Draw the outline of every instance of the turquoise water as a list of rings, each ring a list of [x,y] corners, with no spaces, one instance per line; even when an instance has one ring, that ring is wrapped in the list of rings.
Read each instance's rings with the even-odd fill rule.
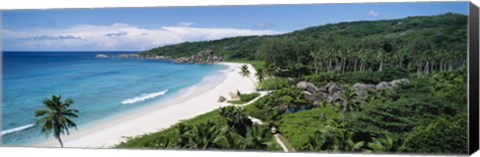
[[[174,96],[179,91],[196,84],[207,76],[220,74],[219,70],[224,69],[224,66],[216,65],[176,64],[166,61],[111,58],[103,59],[95,58],[96,52],[3,52],[2,93],[2,113],[1,117],[2,127],[2,145],[13,146],[25,146],[46,139],[44,135],[40,135],[40,127],[32,124],[35,122],[34,111],[43,107],[42,100],[59,94],[64,98],[71,97],[74,101],[73,108],[80,110],[79,117],[74,121],[81,127],[106,118],[124,113],[146,105],[150,105]],[[109,55],[128,52],[101,52]]]

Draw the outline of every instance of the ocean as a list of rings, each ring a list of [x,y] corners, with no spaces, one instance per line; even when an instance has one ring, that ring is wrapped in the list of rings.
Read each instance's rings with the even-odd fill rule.
[[[1,137],[1,146],[27,146],[46,139],[45,135],[40,133],[40,126],[35,124],[34,111],[43,108],[42,100],[49,98],[53,95],[61,95],[62,99],[71,98],[75,101],[72,107],[79,110],[79,118],[73,119],[79,127],[91,125],[99,121],[121,115],[144,106],[159,104],[167,99],[175,96],[198,83],[204,78],[214,75],[221,75],[220,71],[227,67],[219,65],[175,64],[170,61],[112,58],[94,58],[99,53],[110,55],[122,54],[134,52],[3,52],[2,71]],[[48,138],[54,138],[51,134]]]

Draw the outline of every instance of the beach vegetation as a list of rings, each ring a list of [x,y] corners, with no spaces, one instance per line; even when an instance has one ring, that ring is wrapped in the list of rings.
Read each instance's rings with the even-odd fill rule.
[[[193,119],[182,122],[160,132],[145,135],[138,137],[130,138],[125,142],[123,142],[116,146],[118,148],[156,148],[191,149],[218,149],[241,150],[278,150],[267,125],[254,125],[253,123],[248,117],[244,109],[240,107],[228,106],[213,111],[197,117]]]

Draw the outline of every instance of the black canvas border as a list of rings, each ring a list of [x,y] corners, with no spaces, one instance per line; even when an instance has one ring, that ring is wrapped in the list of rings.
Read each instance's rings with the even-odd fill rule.
[[[469,119],[469,154],[473,154],[475,152],[479,149],[479,43],[479,7],[474,4],[475,3],[470,2],[469,7],[469,42],[468,46],[469,52],[469,68],[468,66],[469,72],[469,109],[468,113]]]

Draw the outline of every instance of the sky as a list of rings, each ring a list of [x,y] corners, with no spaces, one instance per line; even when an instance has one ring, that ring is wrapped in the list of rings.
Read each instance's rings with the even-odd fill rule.
[[[395,19],[411,16],[425,16],[442,14],[448,12],[468,15],[468,2],[424,2],[420,3],[368,3],[344,4],[279,5],[231,6],[173,7],[139,8],[111,8],[77,9],[25,10],[1,10],[2,20],[2,29],[1,38],[3,51],[142,51],[161,46],[175,44],[190,41],[197,41],[214,40],[229,37],[255,35],[267,35],[282,34],[309,27],[339,22],[372,20]]]

